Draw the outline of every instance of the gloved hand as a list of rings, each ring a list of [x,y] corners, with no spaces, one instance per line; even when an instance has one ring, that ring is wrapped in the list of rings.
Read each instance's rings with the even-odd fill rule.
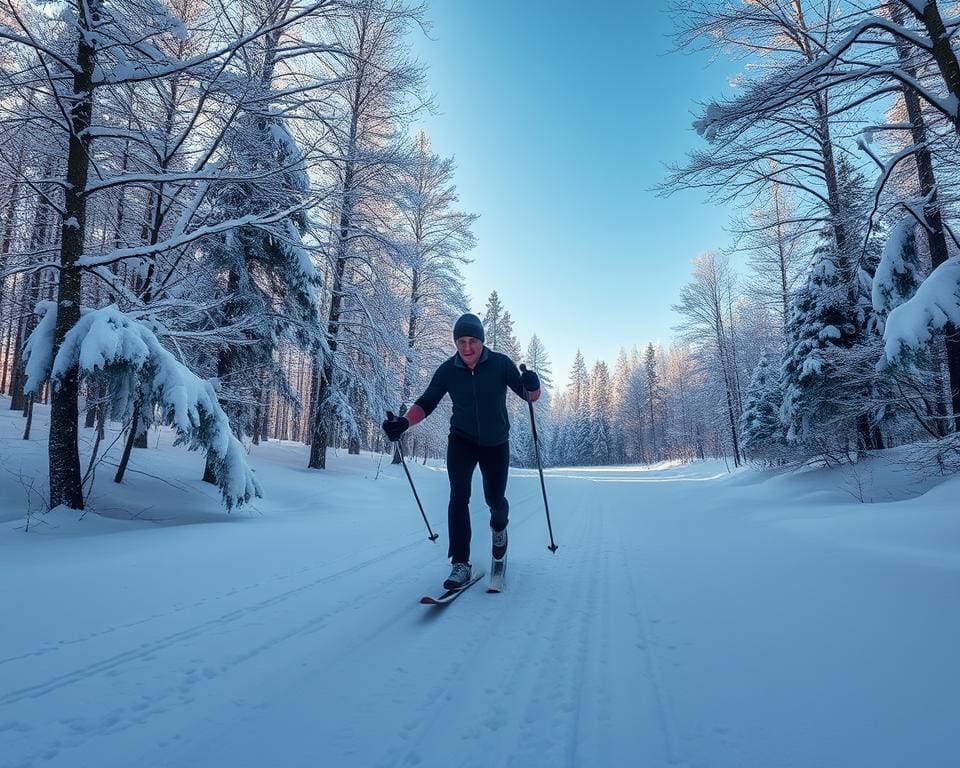
[[[528,392],[532,392],[540,389],[540,381],[538,375],[533,371],[528,369],[521,373],[520,382],[522,387]]]
[[[382,422],[382,427],[387,436],[390,441],[394,442],[399,440],[403,434],[409,427],[409,421],[403,416],[390,420],[386,420]]]

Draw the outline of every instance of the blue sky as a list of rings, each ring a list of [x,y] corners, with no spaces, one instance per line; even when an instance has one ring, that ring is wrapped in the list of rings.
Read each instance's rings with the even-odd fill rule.
[[[664,177],[664,163],[681,161],[687,149],[702,144],[690,126],[698,103],[721,94],[736,65],[723,61],[711,65],[706,57],[671,53],[670,18],[651,3],[599,0],[586,5],[565,0],[432,0],[428,12],[431,40],[417,35],[413,51],[429,68],[428,80],[439,110],[421,121],[438,154],[456,157],[461,210],[481,214],[475,230],[479,242],[465,273],[474,311],[480,313],[494,288],[515,320],[515,331],[523,347],[535,332],[546,346],[557,385],[564,386],[576,349],[581,349],[590,367],[599,358],[613,366],[620,347],[670,341],[677,320],[671,308],[689,274],[691,259],[701,252],[725,246],[728,213],[692,191],[663,200],[649,190]]]

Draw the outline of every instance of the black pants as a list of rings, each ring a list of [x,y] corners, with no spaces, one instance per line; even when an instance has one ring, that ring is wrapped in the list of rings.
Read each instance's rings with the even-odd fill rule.
[[[447,468],[450,484],[450,499],[448,509],[448,528],[450,543],[448,555],[453,562],[469,562],[471,533],[469,506],[473,473],[478,464],[482,475],[484,496],[491,513],[491,525],[497,532],[507,527],[509,506],[505,493],[509,467],[509,443],[488,447],[480,446],[454,435],[450,435],[448,440],[447,457]]]

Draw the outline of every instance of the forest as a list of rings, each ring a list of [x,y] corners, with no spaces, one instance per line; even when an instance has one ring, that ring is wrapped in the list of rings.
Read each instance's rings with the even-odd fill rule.
[[[110,472],[121,483],[133,450],[146,450],[149,429],[169,425],[186,446],[200,450],[197,472],[218,487],[228,510],[262,493],[246,457],[263,440],[295,441],[310,445],[308,467],[323,470],[329,449],[389,451],[379,425],[386,411],[407,409],[451,350],[450,326],[472,301],[461,269],[473,256],[477,213],[460,210],[453,159],[437,155],[415,119],[434,107],[426,68],[409,53],[409,37],[425,30],[427,6],[403,0],[79,0],[61,3],[3,0],[0,27],[0,384],[30,438],[33,403],[50,404],[49,505],[81,509],[109,439],[124,445]],[[952,40],[960,20],[935,1],[891,0],[877,4],[760,0],[734,3],[697,2],[671,6],[674,56],[701,50],[737,63],[742,73],[725,95],[697,108],[698,148],[683,157],[666,157],[660,196],[697,192],[729,211],[733,246],[693,255],[689,282],[673,300],[677,336],[669,343],[627,338],[616,361],[591,361],[590,349],[577,352],[567,381],[553,381],[549,352],[535,333],[518,341],[510,312],[494,290],[480,309],[488,345],[541,373],[546,395],[538,405],[541,461],[547,466],[605,465],[723,457],[731,467],[853,463],[869,452],[904,444],[922,445],[924,457],[952,467],[960,444],[960,264],[956,231],[960,66]],[[440,415],[404,438],[408,455],[442,457],[447,420]],[[537,456],[522,401],[511,403],[513,464],[534,467]]]

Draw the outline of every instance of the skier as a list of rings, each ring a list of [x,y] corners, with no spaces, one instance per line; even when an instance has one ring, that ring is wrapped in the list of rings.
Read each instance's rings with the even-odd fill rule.
[[[391,441],[398,441],[408,428],[420,422],[432,412],[445,394],[449,394],[453,405],[447,449],[447,467],[450,486],[450,498],[448,508],[449,556],[452,562],[452,572],[443,585],[446,590],[460,589],[471,580],[470,550],[471,530],[469,503],[473,473],[478,464],[482,475],[485,500],[490,510],[493,559],[503,561],[506,553],[509,504],[505,496],[509,462],[509,423],[506,406],[506,388],[510,388],[521,398],[534,402],[540,397],[540,382],[536,372],[527,370],[522,373],[508,356],[491,350],[484,345],[484,328],[479,318],[472,314],[463,314],[454,325],[453,334],[457,352],[437,369],[425,391],[404,416],[383,422],[384,432]]]

